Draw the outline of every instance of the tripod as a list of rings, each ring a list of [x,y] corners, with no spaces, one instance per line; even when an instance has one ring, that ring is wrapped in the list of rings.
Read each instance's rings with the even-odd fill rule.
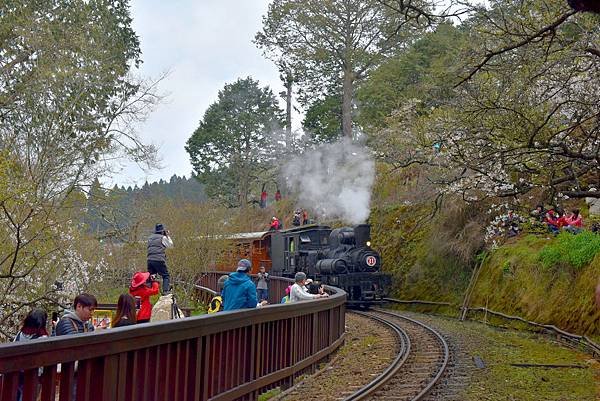
[[[183,318],[183,317],[177,304],[175,295],[174,291],[172,291],[172,296],[171,315],[171,319],[178,319]],[[171,286],[171,290],[173,290],[173,289]]]

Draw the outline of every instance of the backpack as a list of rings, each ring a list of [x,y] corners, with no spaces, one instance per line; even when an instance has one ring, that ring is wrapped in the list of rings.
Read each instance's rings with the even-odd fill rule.
[[[209,314],[218,312],[222,310],[222,298],[220,295],[216,295],[218,296],[213,297],[209,305],[208,312]]]

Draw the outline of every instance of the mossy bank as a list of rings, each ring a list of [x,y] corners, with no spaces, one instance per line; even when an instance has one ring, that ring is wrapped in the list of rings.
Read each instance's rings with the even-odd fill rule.
[[[600,276],[600,257],[598,253],[600,246],[600,237],[590,232],[586,232],[578,235],[563,233],[557,237],[528,235],[511,242],[490,253],[483,265],[471,298],[470,306],[486,306],[490,309],[516,315],[541,323],[552,324],[571,332],[596,336],[600,335],[600,309],[595,305],[594,290]]]
[[[594,291],[600,275],[600,235],[585,231],[577,235],[562,233],[556,237],[550,234],[523,234],[509,239],[497,249],[487,251],[469,303],[470,307],[483,307],[546,324],[552,324],[571,332],[600,338],[600,311],[594,303]],[[403,299],[415,299],[450,302],[453,306],[437,312],[458,316],[474,268],[480,264],[484,253],[480,251],[478,257],[464,257],[477,248],[483,249],[483,230],[469,221],[470,210],[453,210],[449,206],[442,214],[427,221],[426,214],[430,212],[407,204],[376,208],[371,216],[373,244],[382,255],[384,270],[393,275],[394,285],[391,296]]]

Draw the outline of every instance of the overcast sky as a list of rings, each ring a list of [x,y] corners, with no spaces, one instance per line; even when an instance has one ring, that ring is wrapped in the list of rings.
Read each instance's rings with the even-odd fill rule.
[[[144,140],[159,145],[163,169],[147,173],[132,164],[127,164],[122,171],[112,177],[112,182],[124,186],[170,178],[173,174],[189,176],[192,169],[188,155],[184,148],[186,142],[198,125],[207,107],[216,100],[218,91],[227,83],[232,82],[241,77],[251,76],[259,81],[262,86],[269,85],[275,94],[282,90],[277,71],[273,64],[264,58],[252,42],[254,35],[261,27],[262,16],[267,12],[269,0],[181,0],[175,1],[153,0],[132,0],[133,26],[141,41],[143,63],[140,73],[146,77],[156,78],[166,71],[170,72],[169,77],[160,84],[160,91],[168,94],[165,103],[161,104],[140,129],[139,133]]]

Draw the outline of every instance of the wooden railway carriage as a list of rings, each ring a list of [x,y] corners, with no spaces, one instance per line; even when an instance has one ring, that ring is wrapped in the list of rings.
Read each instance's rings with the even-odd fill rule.
[[[227,267],[235,266],[235,260],[243,257],[252,260],[252,272],[256,273],[261,265],[274,275],[293,278],[296,272],[303,271],[314,280],[344,289],[348,295],[348,305],[353,306],[368,306],[372,304],[382,303],[391,282],[390,276],[380,272],[381,262],[380,255],[370,247],[370,225],[363,224],[351,228],[347,227],[335,229],[322,225],[305,225],[285,230],[237,234],[229,237],[234,243],[234,247],[228,258]]]
[[[235,267],[240,258],[245,258],[251,261],[252,265],[251,274],[257,274],[260,266],[265,266],[266,270],[270,271],[272,264],[270,254],[271,232],[265,232],[256,232],[235,234],[227,237],[232,243],[226,254],[216,265],[218,270],[224,271],[228,271]]]

